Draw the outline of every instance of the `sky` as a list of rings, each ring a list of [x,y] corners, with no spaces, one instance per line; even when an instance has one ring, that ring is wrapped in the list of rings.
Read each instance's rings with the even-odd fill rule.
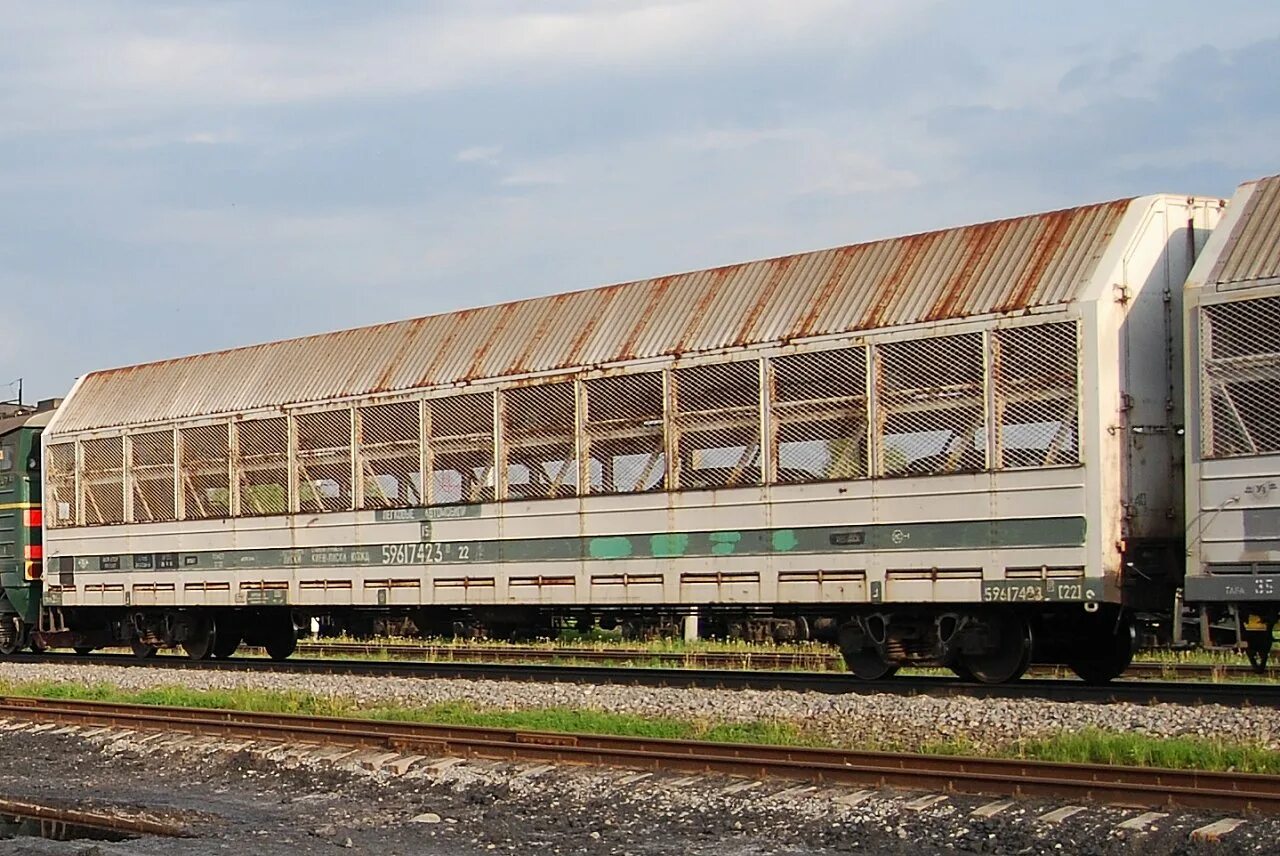
[[[1075,3],[788,0],[603,0],[343,3],[309,0],[211,2],[0,1],[0,399],[10,378],[24,377],[27,400],[62,395],[88,371],[1135,195],[1171,192],[1228,197],[1240,181],[1280,171],[1280,3],[1165,0]]]

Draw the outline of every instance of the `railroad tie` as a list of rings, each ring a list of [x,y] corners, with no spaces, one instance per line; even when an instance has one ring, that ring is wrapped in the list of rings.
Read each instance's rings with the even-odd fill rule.
[[[1144,832],[1153,824],[1157,821],[1167,817],[1168,813],[1154,812],[1147,812],[1124,821],[1117,825],[1117,829],[1131,831]]]
[[[1038,821],[1046,823],[1059,823],[1076,814],[1085,810],[1084,806],[1067,805],[1051,811],[1037,818]]]
[[[1190,835],[1191,840],[1197,842],[1214,843],[1219,841],[1228,834],[1232,832],[1245,823],[1245,819],[1237,818],[1224,818],[1196,829]]]

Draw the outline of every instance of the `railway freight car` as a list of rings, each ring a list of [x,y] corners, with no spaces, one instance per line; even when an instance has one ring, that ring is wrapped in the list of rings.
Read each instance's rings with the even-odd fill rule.
[[[1192,417],[1187,435],[1187,533],[1188,561],[1185,600],[1200,610],[1201,641],[1208,646],[1213,627],[1229,626],[1257,669],[1265,665],[1280,609],[1280,176],[1243,184],[1187,281],[1185,336],[1189,355],[1185,394]]]
[[[853,674],[878,679],[909,663],[939,663],[989,683],[1017,678],[1032,657],[1068,665],[1090,681],[1119,675],[1132,655],[1134,610],[1169,608],[1182,577],[1180,320],[1182,283],[1221,211],[1219,201],[1155,195],[90,374],[79,381],[45,433],[45,597],[39,639],[80,648],[127,641],[141,654],[179,644],[193,657],[230,654],[245,639],[287,657],[301,619],[341,622],[393,610],[430,629],[467,615],[490,625],[601,619],[645,613],[768,614],[831,629]]]

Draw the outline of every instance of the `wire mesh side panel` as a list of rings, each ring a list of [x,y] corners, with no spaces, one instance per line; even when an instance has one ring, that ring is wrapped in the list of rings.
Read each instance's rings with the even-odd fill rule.
[[[664,430],[664,389],[662,372],[649,372],[588,379],[584,384],[585,396],[584,434],[588,469],[587,492],[593,494],[612,494],[664,490],[667,484]]]
[[[421,464],[421,419],[419,402],[409,401],[359,408],[360,477],[363,484],[362,508],[369,509],[419,506],[423,503]]]
[[[44,526],[48,528],[64,528],[76,525],[76,454],[74,442],[49,444],[45,446],[43,516]]]
[[[1080,462],[1079,427],[1079,364],[1078,325],[1073,321],[998,330],[994,335],[993,365],[996,382],[996,422],[999,426],[999,460],[1003,468],[1025,468],[1075,464]]]
[[[503,447],[505,462],[507,499],[553,498],[576,495],[578,481],[577,472],[575,406],[575,387],[573,381],[503,389]]]
[[[790,483],[862,478],[869,475],[868,422],[866,386],[866,350],[856,347],[783,356],[770,361],[773,445],[776,470],[773,481]]]
[[[83,464],[80,482],[83,495],[84,523],[89,526],[119,524],[124,522],[124,465],[122,436],[87,440],[82,443]]]
[[[757,484],[761,482],[760,451],[761,443],[759,361],[737,362],[678,368],[673,371],[675,394],[674,424],[678,457],[674,487],[685,490]]]
[[[1258,455],[1280,452],[1280,297],[1264,297],[1203,306],[1200,319],[1202,451],[1206,458]]]
[[[877,414],[882,473],[887,476],[922,475],[977,471],[985,469],[985,410],[983,337],[980,333],[887,343],[877,346],[879,409]]]
[[[288,421],[285,416],[237,422],[238,455],[235,466],[238,483],[241,516],[259,516],[284,514],[289,512]]]
[[[174,433],[170,430],[133,434],[130,439],[130,474],[133,495],[132,514],[133,522],[168,522],[176,519],[176,501],[174,485]]]
[[[183,500],[182,515],[184,519],[216,519],[230,516],[229,448],[229,427],[226,423],[179,429],[179,479]]]
[[[493,393],[472,393],[444,398],[429,399],[426,403],[428,441],[427,445],[428,503],[432,505],[462,503],[492,502],[495,498],[495,483],[493,425]]]
[[[351,409],[298,414],[295,418],[297,441],[296,486],[300,512],[319,512],[349,510],[353,507],[352,474],[352,442]]]

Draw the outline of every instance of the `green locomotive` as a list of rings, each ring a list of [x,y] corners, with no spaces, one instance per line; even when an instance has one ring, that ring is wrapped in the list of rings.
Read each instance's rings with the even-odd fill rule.
[[[10,404],[0,405],[0,584],[4,588],[0,601],[0,654],[12,654],[31,643],[30,631],[37,624],[40,612],[43,571],[40,434],[52,417],[57,401],[48,401],[35,408]]]

